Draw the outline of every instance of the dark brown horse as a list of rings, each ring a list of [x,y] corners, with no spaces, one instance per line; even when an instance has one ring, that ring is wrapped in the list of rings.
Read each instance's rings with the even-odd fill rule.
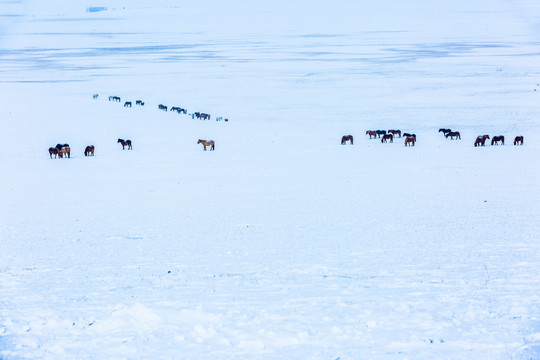
[[[371,140],[372,136],[375,138],[377,137],[377,132],[375,131],[368,131],[370,130],[366,131],[366,135],[369,135]]]
[[[346,145],[347,141],[350,141],[350,144],[353,145],[353,136],[351,135],[344,135],[341,140],[341,145]]]
[[[443,135],[445,135],[449,132],[451,132],[451,129],[440,128],[438,132],[443,132]]]
[[[58,150],[58,154],[60,158],[61,158],[65,157],[70,158],[70,147],[68,146],[64,146],[60,149]]]
[[[475,147],[480,146],[485,146],[485,143],[486,139],[490,139],[489,135],[484,135],[482,136],[478,136],[475,141],[474,145]]]
[[[197,143],[198,144],[203,144],[204,150],[205,151],[206,151],[206,147],[209,146],[211,151],[215,149],[215,142],[212,140],[205,140],[199,139]]]
[[[416,136],[407,136],[405,139],[405,146],[414,146],[416,141]]]
[[[523,143],[524,137],[522,136],[516,136],[514,141],[514,145],[523,145]]]
[[[52,155],[53,157],[53,154],[56,159],[58,155],[58,149],[54,147],[53,147],[49,148],[50,159],[51,158],[52,160]]]
[[[392,142],[393,144],[393,135],[391,134],[385,134],[381,139],[381,143],[387,143],[389,139],[391,144]]]
[[[122,147],[124,151],[125,146],[128,146],[128,150],[132,149],[132,145],[131,140],[127,139],[129,140],[118,139],[117,143],[119,143],[123,146]]]
[[[455,132],[449,131],[451,132],[447,132],[445,135],[446,138],[450,137],[451,140],[454,140],[454,138],[459,139],[457,138],[461,139],[460,134],[459,132]]]
[[[84,155],[87,156],[94,156],[94,153],[95,147],[92,145],[88,146],[85,149]]]
[[[391,134],[395,137],[397,134],[400,138],[401,136],[401,130],[388,130],[387,132]]]
[[[503,143],[501,144],[504,145],[504,136],[500,135],[502,136],[495,136],[492,138],[491,145],[498,145],[498,143],[499,141]]]

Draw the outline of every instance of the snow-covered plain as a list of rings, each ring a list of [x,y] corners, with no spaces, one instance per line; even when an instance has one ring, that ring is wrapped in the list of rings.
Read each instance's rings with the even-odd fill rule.
[[[0,242],[0,359],[226,359],[230,358],[351,359],[540,359],[540,189],[540,85],[540,6],[534,0],[422,1],[250,1],[78,1],[4,1],[0,1],[0,120],[1,205]],[[417,146],[405,149],[402,138],[388,145],[365,136],[365,131],[394,128],[418,134]],[[211,122],[156,109],[159,103],[212,114]],[[505,135],[506,145],[474,148],[473,141],[478,134]],[[59,143],[71,144],[71,159],[50,159],[46,149]],[[461,132],[462,140],[448,141],[437,130],[445,126]],[[198,138],[216,140],[216,151],[203,151]],[[134,150],[122,150],[117,138],[131,138]],[[355,145],[340,146],[341,135],[354,134]],[[83,157],[85,145],[96,145],[95,157]],[[139,99],[147,104],[124,109],[123,102]],[[515,135],[525,136],[525,146],[512,146]],[[123,97],[121,103],[107,101],[109,94]],[[226,123],[212,120],[218,116],[231,119]],[[105,7],[105,11],[86,11],[90,7]]]

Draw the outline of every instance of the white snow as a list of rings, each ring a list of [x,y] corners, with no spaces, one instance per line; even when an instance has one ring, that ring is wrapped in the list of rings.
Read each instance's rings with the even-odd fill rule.
[[[0,359],[235,359],[536,359],[540,357],[540,227],[539,62],[540,6],[532,0],[426,1],[255,1],[99,1],[1,1],[0,74],[1,251],[0,264]],[[397,129],[418,135],[415,147],[405,147],[403,137],[385,144],[364,134],[366,130]],[[158,103],[211,114],[212,121],[193,120],[191,116],[158,110]],[[505,135],[505,145],[473,147],[474,139],[480,134]],[[71,159],[50,159],[47,148],[66,142],[71,146]],[[439,127],[460,131],[462,140],[444,139]],[[215,151],[204,151],[197,139],[215,139]],[[133,150],[122,150],[117,138],[133,140]],[[84,157],[84,148],[91,144],[96,146],[95,157]],[[340,145],[342,135],[354,135],[354,145]],[[145,100],[145,106],[122,107],[125,101]],[[524,135],[524,146],[511,145],[516,135]],[[121,103],[107,101],[110,94],[122,97]],[[86,12],[90,7],[107,7],[106,11]]]

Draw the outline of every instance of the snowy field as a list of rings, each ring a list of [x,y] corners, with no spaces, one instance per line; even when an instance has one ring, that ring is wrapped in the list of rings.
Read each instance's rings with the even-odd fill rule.
[[[0,179],[0,359],[540,359],[540,106],[540,4],[533,0],[421,1],[254,1],[53,1],[0,1],[0,160],[2,172]],[[403,137],[387,144],[365,135],[366,130],[395,129],[417,134],[416,147],[405,147]],[[212,114],[212,121],[193,120],[191,116],[157,110],[160,103]],[[505,135],[506,145],[473,147],[476,135]],[[70,143],[71,159],[50,159],[47,149],[59,143]],[[437,129],[446,127],[461,132],[461,140],[446,139]],[[215,139],[216,151],[204,151],[196,139]],[[134,150],[122,150],[117,138],[132,139]],[[355,145],[340,146],[341,136],[352,133]],[[96,145],[95,157],[83,156],[85,146]],[[516,135],[525,136],[524,146],[512,146]],[[110,94],[122,97],[121,103],[108,101]]]

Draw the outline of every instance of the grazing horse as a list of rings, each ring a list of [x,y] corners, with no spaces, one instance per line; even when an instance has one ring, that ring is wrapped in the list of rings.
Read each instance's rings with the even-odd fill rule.
[[[522,136],[516,136],[514,141],[514,145],[523,145],[523,143],[524,137]]]
[[[353,145],[353,136],[351,135],[344,135],[341,140],[341,145],[346,145],[347,141],[350,141],[350,144]]]
[[[398,136],[401,137],[401,130],[388,130],[387,132],[391,134],[395,137],[396,135],[400,135]]]
[[[210,146],[210,150],[214,150],[215,148],[215,142],[212,140],[205,140],[199,139],[197,143],[198,144],[203,144],[204,150],[205,152],[207,146]]]
[[[167,106],[163,105],[164,104],[159,104],[158,107],[160,110],[167,111]]]
[[[504,144],[504,136],[500,135],[502,136],[495,136],[492,138],[491,145],[498,145],[498,142],[501,141],[503,146]]]
[[[377,132],[375,131],[368,131],[370,130],[366,131],[366,135],[369,135],[371,140],[372,136],[375,138],[377,137]]]
[[[51,157],[51,160],[53,155],[54,155],[56,159],[58,155],[58,149],[54,147],[54,148],[53,147],[49,148],[50,159]]]
[[[387,143],[387,140],[390,140],[391,143],[393,143],[393,135],[391,134],[385,134],[381,139],[381,143]]]
[[[451,132],[451,129],[440,128],[438,132],[443,132],[443,135],[445,135],[450,132]]]
[[[128,150],[132,149],[132,145],[131,140],[127,139],[129,140],[118,139],[117,143],[120,143],[122,146],[124,151],[125,146],[128,146]]]
[[[136,100],[136,105],[144,106],[144,102],[141,100]]]
[[[485,143],[486,139],[490,139],[489,135],[484,135],[482,136],[478,136],[475,141],[474,145],[475,147],[480,146],[485,146]]]
[[[93,99],[98,99],[99,95],[100,94],[94,94],[93,97]]]
[[[95,147],[92,145],[88,146],[85,149],[84,155],[87,156],[94,156],[94,153]]]
[[[451,131],[449,132],[448,132],[444,135],[447,139],[449,136],[451,140],[454,140],[454,136],[457,139],[461,139],[460,134],[460,133],[456,131],[457,132],[453,132]]]
[[[58,156],[61,158],[65,157],[70,158],[70,148],[66,143],[66,146],[62,146],[59,150],[57,147],[58,152]]]
[[[385,135],[386,133],[386,131],[384,130],[377,130],[376,132],[379,138],[382,136],[380,135]]]
[[[132,102],[128,101],[126,101],[124,105],[124,107],[132,107]]]
[[[405,146],[409,145],[410,146],[414,146],[416,141],[416,136],[406,136],[405,141]]]

